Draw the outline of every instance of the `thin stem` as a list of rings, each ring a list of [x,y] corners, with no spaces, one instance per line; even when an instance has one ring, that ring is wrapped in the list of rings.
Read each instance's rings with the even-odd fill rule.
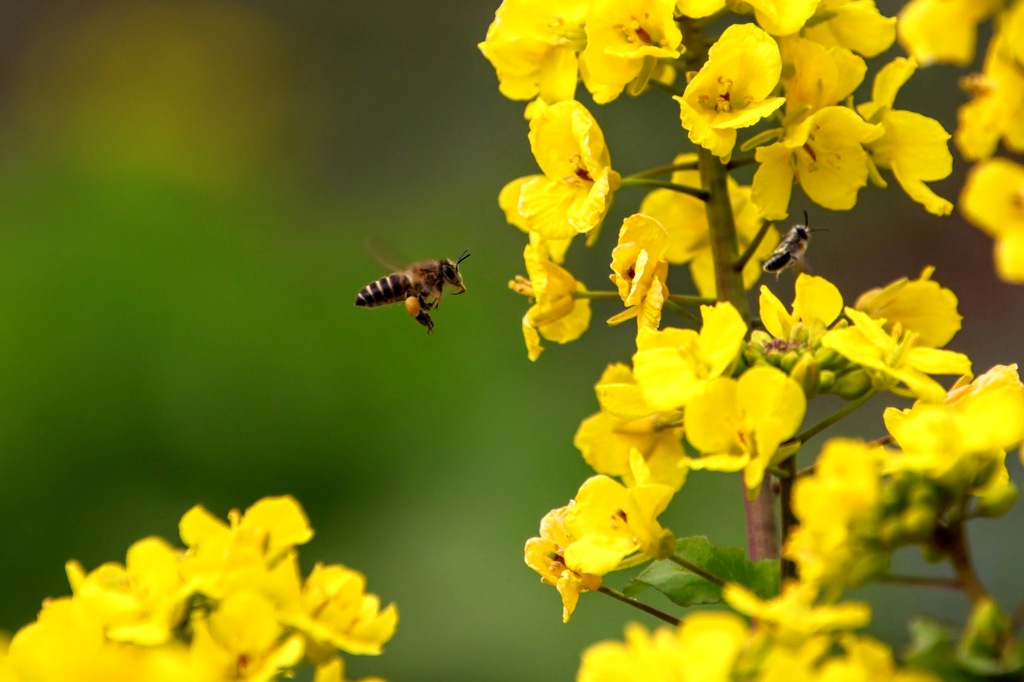
[[[703,201],[708,201],[708,193],[704,190],[683,185],[667,181],[643,177],[629,176],[622,178],[621,187],[633,186],[650,187],[667,189],[694,197]]]
[[[865,395],[848,403],[834,413],[786,442],[787,443],[799,442],[804,443],[822,431],[830,427],[850,414],[867,402],[874,394],[874,390],[869,390]]]
[[[698,166],[696,161],[668,164],[654,167],[626,176],[628,178],[647,178],[679,171],[692,170],[696,170]]]
[[[732,170],[749,165],[753,165],[757,162],[754,155],[746,155],[732,158],[726,165],[727,170]]]
[[[660,610],[631,598],[609,587],[602,585],[598,591],[619,601],[629,605],[664,621],[672,625],[678,625],[680,620]]]
[[[691,295],[677,294],[672,294],[667,297],[667,300],[670,300],[678,304],[684,305],[695,306],[708,305],[716,303],[716,299],[712,298]]]
[[[798,523],[793,509],[792,498],[796,475],[796,454],[794,454],[781,463],[780,467],[787,475],[779,479],[782,533],[783,544],[793,529],[797,527]],[[783,582],[788,578],[795,578],[797,574],[795,562],[783,557],[781,564],[781,578]]]
[[[770,229],[772,224],[768,221],[764,221],[759,230],[743,254],[741,254],[734,266],[736,270],[741,272],[760,246],[764,238]]]
[[[699,327],[701,323],[701,319],[678,303],[674,302],[670,297],[664,301],[664,306],[693,323]]]
[[[908,576],[889,574],[878,578],[879,583],[891,584],[954,589],[962,589],[963,585],[959,579],[953,578],[939,578],[923,576]]]
[[[673,554],[666,558],[681,567],[700,577],[721,587],[725,585],[725,581],[694,564]]]
[[[989,598],[989,594],[972,566],[968,550],[964,523],[956,523],[947,527],[937,527],[935,534],[935,538],[937,545],[949,558],[957,575],[959,584],[975,605],[981,600]]]

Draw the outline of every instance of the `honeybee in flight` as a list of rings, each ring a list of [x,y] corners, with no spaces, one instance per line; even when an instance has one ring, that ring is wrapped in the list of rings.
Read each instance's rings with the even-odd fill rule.
[[[804,223],[794,225],[775,249],[763,263],[763,271],[771,273],[775,273],[777,277],[785,269],[798,264],[806,268],[803,258],[809,243],[811,232],[816,231],[825,231],[821,228],[812,230],[808,224],[809,223],[806,211],[804,211]]]
[[[355,306],[376,307],[404,301],[407,312],[426,328],[428,334],[432,332],[434,324],[428,312],[438,307],[440,303],[443,289],[446,284],[455,289],[454,295],[463,294],[466,290],[458,265],[470,255],[467,248],[455,262],[450,259],[430,259],[417,262],[400,271],[386,276],[367,285],[356,295]]]

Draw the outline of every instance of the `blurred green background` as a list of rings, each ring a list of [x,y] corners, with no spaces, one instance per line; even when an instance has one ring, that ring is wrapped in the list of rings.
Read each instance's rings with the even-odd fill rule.
[[[400,630],[380,659],[349,659],[350,674],[426,681],[572,679],[583,647],[601,638],[619,637],[626,618],[657,624],[598,595],[585,595],[571,624],[561,624],[559,597],[522,563],[522,546],[547,510],[565,503],[590,472],[570,443],[580,420],[597,409],[591,388],[607,362],[630,359],[631,325],[609,330],[601,321],[617,309],[597,304],[592,331],[570,347],[552,345],[535,365],[527,361],[519,327],[526,301],[509,293],[506,282],[522,267],[523,234],[506,225],[496,205],[497,190],[508,180],[534,171],[520,105],[501,98],[492,69],[476,51],[498,2],[150,1],[133,2],[3,2],[0,26],[0,328],[0,628],[12,630],[33,619],[43,597],[68,593],[63,563],[73,557],[89,568],[122,558],[131,542],[151,534],[177,541],[176,520],[194,503],[221,515],[268,495],[293,493],[304,506],[318,535],[300,552],[307,570],[315,560],[344,563],[368,574],[370,590],[400,605]],[[974,357],[977,369],[1021,359],[1022,292],[993,279],[990,242],[956,216],[937,220],[909,201],[894,184],[887,192],[868,188],[852,213],[830,214],[795,197],[828,232],[816,236],[810,259],[816,270],[839,283],[849,296],[936,263],[936,278],[959,293],[966,325],[952,345]],[[473,253],[462,267],[469,293],[445,299],[430,338],[397,307],[370,311],[353,307],[355,292],[384,272],[366,249],[367,240],[385,244],[409,260]],[[667,161],[686,146],[675,103],[657,95],[594,110],[607,135],[615,167],[626,173]],[[695,474],[663,519],[680,534],[707,534],[718,544],[744,544],[738,480]],[[1020,542],[1021,510],[979,527],[974,542],[983,577],[1012,606],[1022,597],[1015,571],[1024,557]],[[962,618],[964,602],[955,594],[880,588],[866,595],[880,604],[872,630],[899,642],[905,639],[903,618],[915,609]],[[898,100],[955,127],[955,69],[937,68],[916,75]],[[620,195],[595,251],[575,247],[568,266],[593,287],[602,287],[618,223],[643,195]],[[853,425],[872,438],[882,431],[877,409]],[[959,161],[954,176],[935,187],[955,200],[965,169]],[[789,274],[768,282],[788,302],[793,282]],[[882,1],[878,5],[891,16],[902,3]],[[680,270],[672,290],[687,290]],[[919,570],[912,556],[901,567]]]

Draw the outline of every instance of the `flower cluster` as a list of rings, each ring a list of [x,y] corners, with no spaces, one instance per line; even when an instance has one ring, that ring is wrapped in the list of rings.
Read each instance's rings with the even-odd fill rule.
[[[988,158],[1001,140],[1013,152],[1024,146],[1024,1],[911,0],[898,20],[881,15],[873,0],[584,0],[553,2],[504,0],[480,48],[495,68],[503,94],[528,103],[529,143],[542,173],[510,181],[498,197],[508,222],[527,233],[526,271],[509,286],[534,302],[522,322],[530,360],[540,357],[540,337],[563,344],[585,333],[596,301],[615,302],[609,325],[636,319],[634,354],[609,364],[595,386],[599,411],[581,422],[573,442],[595,472],[566,505],[548,513],[525,549],[526,563],[560,593],[566,622],[585,592],[601,592],[673,624],[673,629],[626,628],[626,641],[600,643],[584,653],[580,681],[678,679],[933,680],[932,670],[1022,674],[1012,625],[973,569],[965,540],[968,521],[1002,515],[1018,495],[1005,464],[1007,451],[1024,442],[1024,389],[1013,364],[975,375],[969,356],[948,347],[962,325],[957,296],[933,279],[934,267],[849,298],[828,278],[810,275],[802,259],[813,228],[798,224],[782,238],[772,222],[790,216],[794,186],[824,210],[853,210],[868,184],[885,188],[889,177],[928,214],[946,217],[954,206],[928,185],[952,174],[951,134],[927,115],[899,107],[899,92],[920,67],[938,60],[969,62],[979,21],[998,17],[983,74],[965,81],[976,99],[963,108],[955,142],[968,159]],[[847,589],[877,580],[928,582],[889,574],[891,555],[911,545],[955,573],[941,584],[964,591],[973,616],[954,647],[951,635],[930,634],[909,667],[896,661],[889,646],[852,632],[870,622],[870,606],[846,599]],[[628,95],[670,96],[690,147],[676,150],[653,167],[628,174],[612,164],[608,143],[593,114],[575,98],[580,82],[599,106]],[[679,537],[659,519],[697,470],[740,475],[745,495],[751,557],[699,537]],[[1024,276],[1024,191],[1024,168],[1008,160],[986,160],[975,168],[962,197],[964,213],[996,236],[1000,273]],[[610,257],[609,290],[584,285],[563,267],[577,234],[594,246],[614,198],[632,186],[648,190],[637,211],[622,219]],[[812,466],[798,471],[796,454],[873,398],[887,402],[875,441],[839,436],[823,443]],[[683,619],[636,600],[645,589],[656,589],[681,608],[722,601],[737,613],[697,613]],[[755,309],[747,295],[768,271],[792,266],[799,272],[788,304],[762,284]],[[644,566],[621,593],[610,587],[606,575]],[[909,55],[873,64],[898,38]],[[686,265],[693,294],[669,277]],[[776,502],[780,502],[781,548],[775,537]],[[864,84],[870,84],[870,99],[854,100]]]
[[[243,514],[231,511],[227,525],[198,505],[181,517],[180,536],[187,549],[177,549],[156,536],[140,540],[129,547],[124,564],[109,562],[88,572],[74,560],[66,568],[73,595],[47,600],[36,621],[16,632],[0,662],[0,678],[11,681],[120,679],[217,681],[224,680],[264,681],[284,678],[304,662],[315,666],[317,682],[345,681],[342,653],[377,655],[394,633],[398,616],[394,604],[382,609],[378,596],[365,592],[365,576],[344,566],[317,564],[306,578],[300,574],[296,547],[309,541],[313,533],[301,508],[291,497],[262,498]]]
[[[994,35],[988,44],[981,73],[975,73],[962,78],[961,85],[971,99],[960,108],[954,140],[963,157],[975,163],[961,196],[961,209],[966,218],[995,239],[995,262],[997,274],[1008,283],[1024,283],[1024,166],[1014,161],[994,156],[1000,144],[1016,155],[1024,151],[1024,2],[991,2],[912,0],[902,11],[899,34],[902,45],[922,63],[948,63],[960,66],[969,66],[975,56],[979,24],[992,19]]]

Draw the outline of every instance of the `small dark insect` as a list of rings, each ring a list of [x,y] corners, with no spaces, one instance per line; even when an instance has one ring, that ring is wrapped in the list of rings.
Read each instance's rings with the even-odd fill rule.
[[[804,211],[804,223],[794,225],[775,249],[763,263],[763,271],[771,273],[775,273],[777,277],[782,271],[799,263],[805,267],[803,258],[809,243],[811,232],[816,231],[825,231],[821,228],[815,229],[810,228],[806,211]]]
[[[377,307],[404,301],[407,312],[426,328],[428,334],[432,332],[434,324],[428,312],[438,307],[441,301],[443,286],[447,284],[455,289],[455,295],[464,293],[466,289],[458,265],[470,255],[467,248],[455,262],[450,259],[430,259],[417,262],[400,271],[386,276],[367,285],[357,295],[354,305],[368,307]]]

